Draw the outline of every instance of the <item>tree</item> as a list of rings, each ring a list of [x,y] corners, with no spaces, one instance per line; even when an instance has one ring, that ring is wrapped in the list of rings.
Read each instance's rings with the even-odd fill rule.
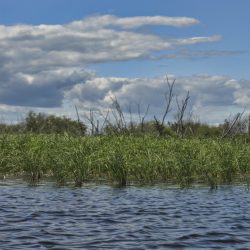
[[[24,122],[25,131],[27,132],[38,133],[56,133],[60,134],[65,132],[70,134],[72,135],[76,135],[80,136],[85,134],[87,128],[85,124],[83,124],[80,120],[76,121],[72,120],[71,119],[64,116],[63,117],[59,117],[52,115],[47,115],[40,113],[37,114],[31,111],[27,115]]]

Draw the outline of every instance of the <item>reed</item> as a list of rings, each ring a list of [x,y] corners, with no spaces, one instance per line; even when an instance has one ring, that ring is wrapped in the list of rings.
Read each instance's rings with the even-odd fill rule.
[[[177,184],[184,188],[197,183],[205,184],[215,189],[219,184],[229,184],[237,182],[250,183],[250,143],[243,139],[201,139],[193,138],[185,139],[171,138],[167,139],[159,137],[147,136],[130,136],[126,135],[114,136],[102,136],[74,137],[67,134],[62,135],[2,134],[0,138],[0,176],[20,176],[31,183],[36,183],[42,178],[53,178],[60,186],[72,181],[77,187],[86,182],[96,182],[103,181],[123,186],[133,184],[153,184],[158,183]]]

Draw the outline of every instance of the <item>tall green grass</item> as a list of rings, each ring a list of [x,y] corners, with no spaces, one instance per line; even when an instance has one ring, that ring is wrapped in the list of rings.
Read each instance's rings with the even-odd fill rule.
[[[0,176],[20,176],[32,183],[36,183],[42,178],[51,178],[61,185],[72,182],[77,186],[81,186],[86,182],[96,182],[103,181],[123,186],[131,184],[153,184],[157,183],[176,184],[186,188],[196,183],[206,184],[215,189],[220,184],[240,182],[249,183],[250,169],[250,143],[240,139],[233,140],[225,139],[167,139],[148,136],[124,136],[74,137],[67,135],[42,135],[25,134],[21,135],[0,135]]]

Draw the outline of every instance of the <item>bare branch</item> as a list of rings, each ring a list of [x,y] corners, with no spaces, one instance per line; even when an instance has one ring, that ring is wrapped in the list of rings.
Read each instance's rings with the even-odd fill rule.
[[[177,120],[178,118],[177,123],[177,132],[179,135],[180,133],[183,138],[185,130],[184,127],[184,117],[188,104],[190,97],[189,92],[188,90],[186,97],[181,101],[181,105],[179,102],[177,97],[176,99],[177,107],[178,107]]]
[[[91,109],[90,108],[88,116],[87,114],[84,114],[84,119],[88,121],[90,123],[91,127],[91,135],[94,135],[99,134],[99,121],[95,119],[95,115],[93,110]]]
[[[75,109],[77,117],[78,125],[79,123],[79,128],[83,127],[81,125],[81,123],[80,118],[77,106],[75,104]],[[84,133],[84,132],[83,131],[83,133]]]
[[[164,127],[156,117],[155,115],[154,117],[155,123],[155,127],[158,132],[160,136],[163,136],[164,132]]]
[[[103,132],[104,128],[107,123],[110,124],[111,124],[109,120],[108,119],[110,111],[109,109],[106,113],[106,115],[103,115],[103,112],[100,111],[99,114],[103,119],[103,121],[102,125],[100,129],[100,132]]]
[[[237,133],[239,130],[240,129],[239,126],[241,122],[240,121],[245,111],[244,109],[241,113],[237,113],[231,122],[229,121],[228,120],[229,125],[228,128],[226,128],[223,132],[222,138],[224,138],[230,135],[231,137],[233,133],[234,134],[238,134]],[[236,128],[238,130],[235,130]],[[235,131],[233,132],[234,129]]]
[[[171,111],[171,105],[174,94],[173,96],[173,90],[176,79],[173,80],[172,83],[170,83],[168,77],[166,77],[168,87],[168,91],[169,92],[165,93],[165,99],[167,103],[167,104],[162,120],[161,125],[164,125],[164,122],[168,113]]]
[[[120,128],[126,128],[126,121],[121,107],[116,97],[110,97],[113,103],[112,104],[113,112],[112,112]]]

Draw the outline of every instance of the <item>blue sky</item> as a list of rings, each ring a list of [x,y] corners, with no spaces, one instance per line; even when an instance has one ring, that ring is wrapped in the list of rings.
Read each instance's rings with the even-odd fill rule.
[[[27,0],[0,0],[0,49],[2,53],[0,57],[0,73],[4,76],[0,80],[0,111],[6,120],[13,120],[18,113],[23,113],[30,109],[52,113],[72,115],[71,105],[76,104],[87,109],[92,106],[98,108],[108,105],[108,95],[116,95],[125,106],[130,102],[152,102],[152,111],[160,114],[162,102],[157,102],[157,96],[164,91],[161,82],[165,73],[179,81],[176,94],[180,96],[188,89],[193,95],[193,108],[200,118],[207,122],[218,123],[230,114],[245,109],[249,112],[250,100],[250,56],[249,52],[250,36],[250,0],[211,0],[207,1],[193,0],[128,0],[124,1],[110,0],[45,0],[41,1]],[[169,17],[174,18],[187,18],[185,24],[177,26],[165,20]],[[86,26],[97,22],[96,30],[82,30]],[[132,23],[139,22],[144,23],[131,28],[126,26],[127,21]],[[114,46],[115,50],[110,50],[109,44],[118,44],[120,48]],[[71,25],[76,21],[82,21],[81,26]],[[21,67],[21,60],[27,63],[27,68]],[[55,29],[55,36],[51,36],[50,29]],[[38,27],[41,23],[45,25],[41,31]],[[103,16],[108,24],[102,25]],[[146,89],[143,97],[139,94]],[[123,31],[129,33],[123,37]],[[150,87],[149,82],[155,85]],[[65,43],[61,42],[65,37]]]

